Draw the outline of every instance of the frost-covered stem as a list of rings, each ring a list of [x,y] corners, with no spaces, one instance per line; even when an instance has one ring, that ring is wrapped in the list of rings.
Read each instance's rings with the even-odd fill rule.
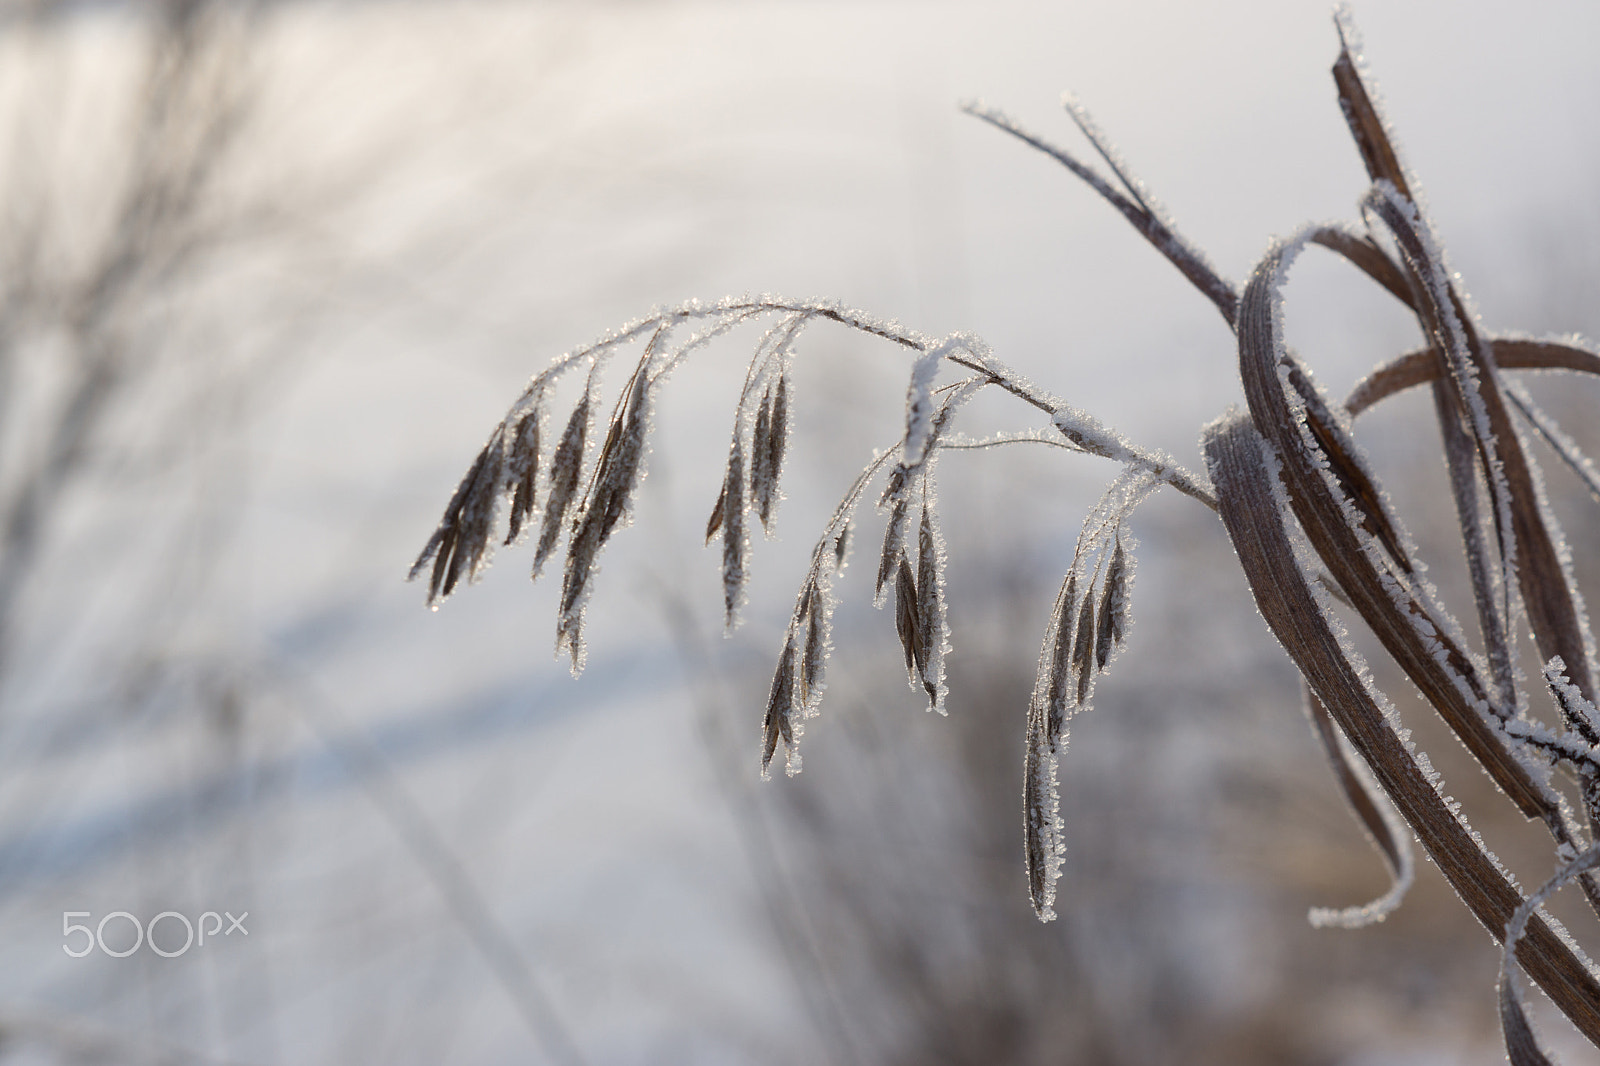
[[[1529,922],[1557,890],[1574,879],[1587,880],[1590,871],[1600,864],[1600,845],[1593,845],[1576,855],[1519,905],[1506,924],[1503,936],[1499,993],[1503,1032],[1512,1066],[1550,1066],[1550,1061],[1539,1048],[1522,1006],[1523,995],[1517,977],[1516,949],[1526,934]]]
[[[565,353],[534,378],[511,408],[514,415],[531,404],[564,373],[587,360],[592,367],[618,347],[654,331],[686,321],[713,319],[715,323],[685,341],[678,349],[655,363],[660,368],[650,375],[651,386],[671,372],[692,352],[742,323],[765,314],[786,313],[796,317],[790,325],[796,330],[810,319],[825,319],[923,354],[946,345],[945,361],[982,373],[986,384],[997,386],[1056,419],[1057,425],[1084,451],[1147,468],[1164,483],[1216,510],[1216,501],[1203,480],[1162,454],[1145,451],[1035,386],[975,345],[969,347],[934,340],[892,322],[880,321],[863,312],[826,301],[800,301],[767,295],[726,299],[709,305],[694,300],[655,312],[606,335],[601,340]],[[741,399],[742,406],[759,375],[760,352],[749,368]],[[1071,428],[1063,427],[1056,415],[1065,409],[1071,413]]]
[[[1121,462],[1134,464],[1154,475],[1158,480],[1199,501],[1214,512],[1218,509],[1216,499],[1204,481],[1160,453],[1147,451],[1131,443],[1089,415],[1030,385],[1006,371],[991,357],[982,360],[949,354],[947,361],[984,373],[988,381],[1051,416],[1053,423],[1072,443],[1085,452]]]
[[[1512,581],[1489,566],[1490,552],[1480,493],[1484,490],[1471,438],[1461,423],[1460,415],[1443,374],[1433,380],[1431,388],[1450,475],[1453,497],[1462,534],[1480,626],[1497,695],[1496,714],[1505,719],[1517,714],[1517,695],[1507,632]]]
[[[1157,211],[1142,184],[1128,174],[1120,159],[1075,101],[1067,98],[1064,102],[1073,119],[1124,184],[1132,197],[1125,195],[1066,151],[1025,130],[1003,113],[974,102],[963,103],[962,110],[1019,139],[1058,161],[1110,203],[1205,296],[1210,299],[1231,327],[1237,316],[1238,292],[1233,284],[1220,277],[1202,254],[1177,233],[1171,220]]]
[[[1582,481],[1592,496],[1600,501],[1600,473],[1590,459],[1584,455],[1573,440],[1538,406],[1520,382],[1506,381],[1504,389],[1514,408],[1546,443]]]

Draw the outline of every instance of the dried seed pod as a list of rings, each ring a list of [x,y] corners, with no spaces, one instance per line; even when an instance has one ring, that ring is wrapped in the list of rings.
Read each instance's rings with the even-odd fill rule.
[[[513,497],[508,517],[509,527],[504,543],[509,546],[519,537],[525,523],[535,510],[537,481],[539,470],[539,454],[544,408],[542,400],[536,400],[531,408],[519,418],[511,435],[511,443],[505,464],[505,478]]]
[[[902,556],[908,505],[905,495],[901,494],[894,498],[889,517],[887,522],[875,589],[874,602],[881,605],[884,599],[884,589],[895,572],[896,563]]]
[[[772,489],[762,518],[764,525],[768,522],[770,507],[779,500],[778,488],[781,478],[782,467],[788,440],[788,375],[786,370],[779,378],[774,394],[768,439],[769,456],[768,460]]]
[[[1095,660],[1097,669],[1104,670],[1115,644],[1120,642],[1119,623],[1123,612],[1120,603],[1123,597],[1126,561],[1119,535],[1106,575],[1096,625]]]
[[[431,558],[434,564],[430,578],[428,604],[432,608],[452,593],[463,573],[474,575],[480,571],[486,556],[499,493],[504,451],[504,428],[502,424],[492,435],[457,488],[439,525],[411,569],[408,579],[416,578]]]
[[[570,649],[575,670],[582,665],[582,623],[595,559],[628,509],[640,478],[648,420],[648,380],[642,365],[634,378],[625,404],[614,419],[596,463],[594,478],[581,514],[576,518],[568,549],[558,621],[557,646]]]
[[[461,516],[455,558],[459,560],[465,553],[466,561],[465,572],[469,579],[475,580],[487,562],[498,502],[503,456],[501,442],[496,440],[486,448],[487,460],[479,478],[465,501]],[[454,583],[455,563],[444,594],[449,594]]]
[[[558,543],[567,511],[576,493],[582,468],[591,407],[590,389],[586,387],[584,394],[570,416],[551,463],[551,487],[540,539],[532,566],[532,574],[536,580]]]
[[[728,490],[727,480],[725,480],[720,491],[708,521],[705,536],[705,545],[709,544],[723,528]]]
[[[723,577],[725,608],[725,625],[730,628],[735,624],[743,596],[745,583],[745,555],[746,549],[744,519],[746,505],[742,443],[736,435],[730,453],[723,491]]]
[[[801,659],[800,692],[807,716],[813,712],[820,694],[829,647],[831,610],[828,598],[817,584],[813,583],[807,589],[804,613],[806,636]]]
[[[1055,883],[1062,865],[1058,790],[1053,749],[1036,725],[1028,730],[1024,782],[1024,809],[1025,851],[1031,901],[1037,916],[1045,922],[1054,919]]]
[[[933,518],[933,508],[925,499],[919,524],[917,573],[916,577],[920,642],[924,655],[921,681],[930,701],[930,709],[943,711],[941,692],[943,677],[943,648],[945,640],[945,613],[943,597],[942,557]]]
[[[751,444],[751,486],[750,497],[764,528],[767,527],[773,489],[770,436],[773,393],[770,384],[758,408]]]
[[[762,760],[762,774],[766,776],[779,739],[792,751],[794,744],[794,730],[791,718],[794,704],[795,666],[795,649],[791,639],[786,643],[777,667],[769,695],[769,700],[763,724],[764,738]]]
[[[1120,648],[1124,642],[1129,614],[1129,580],[1131,572],[1121,540],[1119,532],[1112,563],[1111,575],[1108,579],[1108,592],[1114,589],[1115,595],[1110,597],[1111,608],[1109,621],[1114,645]]]
[[[1045,735],[1053,751],[1066,721],[1070,689],[1069,682],[1072,673],[1070,651],[1073,645],[1073,624],[1078,611],[1076,591],[1078,572],[1074,570],[1069,573],[1058,601],[1054,627],[1054,638],[1048,659],[1041,664],[1048,672],[1043,688],[1046,728]]]
[[[642,366],[631,387],[625,408],[614,421],[606,444],[599,456],[593,490],[585,508],[585,517],[594,516],[599,525],[599,537],[602,545],[630,509],[634,493],[642,477],[651,399],[648,380]]]
[[[1095,619],[1094,602],[1095,585],[1091,584],[1079,611],[1074,639],[1071,665],[1076,678],[1076,698],[1080,708],[1085,703],[1092,678],[1093,668],[1092,650],[1094,645]]]
[[[902,494],[908,482],[909,470],[903,463],[897,463],[886,479],[885,487],[878,501],[878,506],[882,507]]]
[[[441,592],[446,574],[449,570],[455,553],[457,538],[457,529],[453,521],[446,527],[442,527],[430,543],[434,555],[427,602],[430,608],[435,609],[442,600]]]
[[[919,687],[925,658],[914,576],[908,560],[903,553],[899,557],[895,579],[897,632],[904,651],[906,668],[913,687]]]

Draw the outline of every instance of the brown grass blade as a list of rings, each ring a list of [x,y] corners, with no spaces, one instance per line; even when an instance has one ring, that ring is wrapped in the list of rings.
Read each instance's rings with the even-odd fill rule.
[[[1434,381],[1432,391],[1459,527],[1461,531],[1479,625],[1499,706],[1509,708],[1516,706],[1516,691],[1508,627],[1512,624],[1509,583],[1506,573],[1507,547],[1502,535],[1499,541],[1501,569],[1492,569],[1491,535],[1502,534],[1492,491],[1477,461],[1483,453],[1468,426],[1463,409],[1457,406],[1443,378]]]
[[[1459,383],[1454,405],[1441,377],[1434,383],[1435,403],[1460,526],[1463,534],[1476,609],[1499,705],[1510,708],[1516,703],[1508,631],[1510,607],[1501,574],[1509,570],[1516,546],[1501,527],[1506,505],[1497,476],[1493,441],[1466,423],[1471,398],[1461,390],[1470,388],[1465,382]],[[1389,183],[1409,206],[1413,201],[1409,185],[1388,131],[1351,54],[1343,14],[1337,20],[1343,45],[1333,71],[1346,120],[1373,181]],[[1428,276],[1438,257],[1424,256],[1429,262],[1421,264],[1396,229],[1411,219],[1397,220],[1396,204],[1369,196],[1367,203],[1374,206],[1400,241],[1410,276],[1397,279],[1389,257],[1374,258],[1369,249],[1353,246],[1337,247],[1416,311],[1425,334],[1446,345],[1460,333],[1446,330],[1440,314],[1430,307]],[[1500,571],[1491,570],[1486,526],[1492,523],[1498,535]],[[1486,506],[1479,492],[1481,472],[1493,506]],[[1471,333],[1472,321],[1462,314],[1460,327]],[[1474,470],[1474,437],[1482,470]],[[1442,349],[1438,354],[1442,366],[1447,354]]]
[[[1396,240],[1412,277],[1413,306],[1425,331],[1440,347],[1441,362],[1451,368],[1456,402],[1477,446],[1478,458],[1493,506],[1489,517],[1499,534],[1502,570],[1509,569],[1514,558],[1526,609],[1542,656],[1559,655],[1574,665],[1575,681],[1586,694],[1594,695],[1586,649],[1590,642],[1573,588],[1546,525],[1534,479],[1500,395],[1494,361],[1451,278],[1440,269],[1440,256],[1432,247],[1389,133],[1351,54],[1344,15],[1337,19],[1344,46],[1333,71],[1346,119],[1372,180],[1391,184],[1396,197],[1375,190],[1363,203],[1381,218]],[[1484,574],[1483,554],[1475,542],[1484,520],[1471,512],[1478,510],[1474,478],[1462,468],[1463,457],[1440,396],[1441,423],[1468,549],[1481,624],[1500,685],[1504,689],[1510,654],[1504,634],[1509,605],[1496,606],[1495,581]]]
[[[1332,716],[1310,688],[1305,686],[1304,692],[1307,715],[1345,797],[1372,842],[1384,857],[1391,876],[1392,886],[1385,896],[1364,906],[1339,910],[1316,909],[1311,912],[1311,924],[1356,927],[1382,920],[1399,905],[1414,876],[1409,840],[1396,816],[1386,814],[1373,790],[1377,786],[1348,760]]]
[[[1407,389],[1436,380],[1443,371],[1433,348],[1405,353],[1380,366],[1358,383],[1344,403],[1350,417],[1355,418],[1378,403]],[[1501,369],[1558,369],[1600,375],[1600,357],[1592,352],[1556,341],[1493,337],[1485,340],[1491,346],[1493,361]]]
[[[1530,462],[1521,445],[1499,386],[1497,367],[1451,278],[1443,271],[1439,254],[1419,217],[1388,196],[1373,193],[1365,201],[1391,230],[1411,271],[1419,279],[1419,318],[1440,345],[1451,374],[1439,380],[1449,382],[1475,443],[1494,506],[1491,514],[1501,537],[1503,563],[1514,559],[1526,610],[1542,659],[1559,656],[1568,664],[1575,684],[1592,699],[1594,691],[1587,649],[1591,641],[1583,621],[1578,596],[1557,549]]]
[[[1562,719],[1586,738],[1589,734],[1600,731],[1600,711],[1569,679],[1566,664],[1557,656],[1543,666],[1542,675],[1550,692],[1561,712]],[[1587,767],[1580,761],[1580,767],[1587,769],[1586,779],[1593,781],[1595,768],[1592,759],[1587,761]]]
[[[967,113],[1007,133],[1060,162],[1113,206],[1204,295],[1213,302],[1231,327],[1236,319],[1238,292],[1233,284],[1220,277],[1203,255],[1176,232],[1169,221],[1159,216],[1144,204],[1142,184],[1130,183],[1130,191],[1137,185],[1140,199],[1136,201],[1110,185],[1105,179],[1064,150],[1026,131],[1003,114],[975,103],[966,103],[961,108]],[[1069,108],[1081,129],[1088,123],[1086,113]],[[1110,149],[1101,149],[1103,141],[1095,132],[1090,139],[1103,154]],[[1120,170],[1120,164],[1113,164],[1124,183],[1133,181]]]
[[[1577,476],[1596,500],[1600,502],[1600,471],[1552,417],[1537,405],[1520,382],[1506,381],[1505,392],[1513,407],[1570,471]]]
[[[1280,242],[1259,265],[1242,299],[1239,335],[1240,371],[1253,422],[1281,457],[1290,502],[1315,551],[1381,643],[1524,815],[1556,818],[1554,799],[1531,775],[1477,708],[1493,701],[1467,655],[1460,649],[1444,619],[1436,617],[1406,572],[1369,548],[1366,531],[1346,520],[1345,507],[1357,507],[1338,478],[1324,477],[1325,457],[1314,434],[1300,428],[1302,416],[1289,397],[1301,398],[1305,391],[1286,387],[1278,371],[1281,362],[1309,383],[1309,379],[1278,336],[1281,295],[1278,291],[1290,244]]]
[[[1413,574],[1415,567],[1404,547],[1397,520],[1389,512],[1357,445],[1337,414],[1329,408],[1307,374],[1297,366],[1291,366],[1287,374],[1288,382],[1297,394],[1306,427],[1314,438],[1316,447],[1325,458],[1328,470],[1338,481],[1341,489],[1359,515],[1362,529],[1377,539],[1397,566],[1407,574]]]
[[[1336,15],[1336,23],[1341,39],[1341,51],[1332,71],[1337,88],[1340,106],[1370,178],[1374,181],[1387,180],[1408,199],[1412,197],[1405,173],[1391,139],[1388,128],[1373,100],[1351,51],[1353,28],[1344,16]]]
[[[1127,193],[1147,215],[1156,216],[1161,214],[1157,205],[1152,201],[1140,180],[1136,177],[1084,106],[1071,93],[1062,96],[1062,105],[1074,123],[1120,182]]]
[[[1345,409],[1352,419],[1387,398],[1412,387],[1437,380],[1442,370],[1433,348],[1407,353],[1384,364],[1359,382],[1345,402]],[[1487,338],[1496,365],[1502,369],[1557,369],[1600,375],[1600,355],[1561,342],[1508,338]],[[1596,498],[1600,500],[1600,473],[1555,421],[1538,408],[1517,381],[1503,381],[1503,390],[1515,409]]]
[[[1511,917],[1504,932],[1498,993],[1502,1028],[1510,1062],[1515,1066],[1549,1066],[1549,1061],[1543,1054],[1523,1008],[1523,993],[1518,980],[1517,963],[1521,956],[1518,951],[1536,908],[1541,907],[1559,889],[1574,880],[1589,876],[1588,872],[1600,863],[1600,846],[1591,846],[1561,866],[1557,873],[1524,900]]]
[[[1443,370],[1433,348],[1407,353],[1384,364],[1359,382],[1345,402],[1345,409],[1352,419],[1386,399],[1412,387],[1437,380]],[[1502,369],[1557,369],[1600,375],[1600,355],[1562,342],[1498,337],[1488,339],[1496,365]],[[1600,472],[1553,420],[1536,407],[1517,381],[1504,381],[1504,391],[1516,410],[1596,498],[1600,500]]]
[[[1237,415],[1208,427],[1203,445],[1222,508],[1223,519],[1262,615],[1311,688],[1332,715],[1459,896],[1490,933],[1500,940],[1523,898],[1442,798],[1386,714],[1381,697],[1347,656],[1295,555],[1259,435],[1244,417]],[[1561,937],[1537,914],[1529,919],[1527,937],[1515,946],[1517,960],[1590,1041],[1600,1042],[1600,985]],[[1251,318],[1249,290],[1241,326]],[[1286,486],[1291,501],[1296,491],[1292,482]]]
[[[1408,306],[1412,304],[1409,282],[1401,267],[1378,245],[1368,237],[1337,226],[1325,226],[1315,231],[1309,240],[1339,254],[1380,284]]]
[[[1504,1040],[1510,1066],[1553,1066],[1550,1060],[1543,1054],[1522,1006],[1521,997],[1510,974],[1502,975],[1496,990]]]

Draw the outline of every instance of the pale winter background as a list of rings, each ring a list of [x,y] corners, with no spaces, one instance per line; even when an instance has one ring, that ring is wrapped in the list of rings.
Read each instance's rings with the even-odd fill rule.
[[[979,97],[1081,151],[1057,100],[1071,87],[1223,274],[1242,279],[1273,234],[1352,212],[1364,182],[1327,73],[1338,43],[1322,2],[1084,3],[8,4],[0,28],[0,1053],[6,1062],[459,1063],[1493,1063],[1495,953],[1430,868],[1398,917],[1363,932],[1311,931],[1306,907],[1355,903],[1382,890],[1381,867],[1342,807],[1299,710],[1296,680],[1252,609],[1218,521],[1186,499],[1157,497],[1133,521],[1141,545],[1132,639],[1062,764],[1068,859],[1055,924],[1040,926],[1027,906],[1019,802],[1023,715],[1039,641],[1082,514],[1113,470],[1098,460],[1025,450],[951,455],[942,466],[955,644],[949,718],[926,716],[902,683],[890,618],[870,609],[867,565],[846,573],[831,688],[799,778],[758,781],[759,716],[771,662],[812,537],[861,462],[897,434],[907,361],[893,348],[813,325],[798,349],[793,445],[777,539],[758,544],[747,624],[722,639],[716,557],[697,543],[718,486],[734,391],[753,337],[734,334],[666,390],[637,522],[605,552],[583,678],[551,659],[553,594],[527,582],[524,547],[434,615],[402,577],[477,447],[531,372],[654,305],[749,291],[830,297],[932,334],[971,329],[1027,375],[1194,468],[1199,426],[1239,397],[1229,334],[1204,300],[1062,168],[955,109]],[[1374,72],[1455,263],[1491,328],[1600,332],[1596,5],[1441,1],[1357,6]],[[1416,338],[1398,310],[1341,264],[1308,256],[1290,301],[1291,337],[1334,393]],[[241,913],[247,928],[177,955],[67,957],[62,913]],[[1369,437],[1426,551],[1447,557],[1448,506],[1422,403],[1397,400]],[[1512,822],[1445,741],[1418,730],[1491,837]],[[1600,552],[1592,510],[1553,472],[1581,566]],[[1595,392],[1559,384],[1543,394],[1582,433]],[[968,430],[1029,424],[1027,412],[997,403],[972,409]],[[1541,880],[1551,860],[1506,842],[1496,850]],[[119,917],[103,927],[111,951],[134,939]],[[167,918],[155,943],[180,948],[182,924]]]

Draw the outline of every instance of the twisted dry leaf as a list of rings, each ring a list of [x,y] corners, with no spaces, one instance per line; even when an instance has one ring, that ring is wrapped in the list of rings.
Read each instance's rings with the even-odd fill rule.
[[[1460,898],[1498,940],[1524,898],[1446,801],[1412,753],[1364,670],[1340,643],[1290,538],[1283,495],[1293,500],[1293,486],[1274,487],[1276,455],[1243,415],[1234,415],[1208,427],[1203,447],[1223,506],[1223,519],[1262,615],[1311,688],[1337,722]],[[1600,985],[1564,939],[1536,914],[1529,919],[1526,938],[1515,944],[1516,958],[1556,1004],[1591,1041],[1600,1042]]]

